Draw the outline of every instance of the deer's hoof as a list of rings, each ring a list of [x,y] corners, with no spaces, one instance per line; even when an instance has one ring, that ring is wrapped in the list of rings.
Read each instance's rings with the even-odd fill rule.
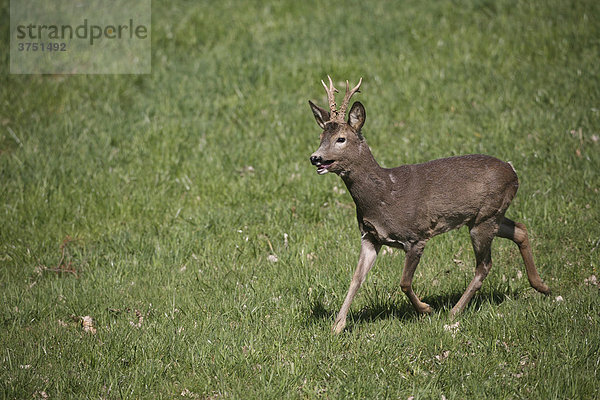
[[[417,311],[422,314],[430,314],[433,312],[433,308],[429,305],[425,303],[421,303],[423,304],[419,307]]]
[[[551,294],[551,290],[546,284],[542,283],[539,286],[539,287],[534,288],[538,291],[546,295],[550,295]]]
[[[456,306],[452,308],[449,315],[451,320],[453,320],[459,313],[460,315],[461,310],[462,309],[458,308]]]
[[[344,329],[346,325],[346,321],[344,320],[336,320],[333,325],[332,328],[332,332],[336,334],[340,334]]]

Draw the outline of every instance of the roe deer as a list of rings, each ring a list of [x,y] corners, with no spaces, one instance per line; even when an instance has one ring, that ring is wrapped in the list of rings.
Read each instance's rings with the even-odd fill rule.
[[[547,294],[551,291],[540,277],[535,267],[526,228],[522,223],[512,221],[504,215],[518,188],[518,178],[511,165],[491,156],[476,154],[439,159],[420,164],[406,165],[388,169],[378,165],[361,133],[366,117],[364,106],[356,101],[350,109],[347,121],[344,120],[349,100],[359,89],[362,79],[351,90],[346,80],[346,92],[341,108],[336,110],[335,88],[329,76],[329,87],[322,81],[328,96],[329,111],[308,101],[317,123],[322,130],[319,149],[311,155],[310,160],[320,175],[333,171],[342,178],[355,203],[359,228],[362,235],[360,256],[346,297],[332,328],[335,333],[340,333],[346,327],[346,317],[352,301],[372,266],[382,245],[401,248],[406,252],[404,270],[399,284],[418,313],[431,313],[431,307],[420,300],[412,288],[412,279],[427,241],[434,236],[466,225],[469,229],[476,260],[475,275],[462,296],[451,311],[451,317],[462,311],[482,284],[491,267],[491,244],[495,236],[511,239],[519,247],[531,286],[538,291]]]

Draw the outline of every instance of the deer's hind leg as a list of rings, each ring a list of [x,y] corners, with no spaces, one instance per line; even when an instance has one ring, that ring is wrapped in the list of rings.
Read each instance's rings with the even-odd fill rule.
[[[544,284],[535,266],[526,228],[524,224],[517,222],[515,222],[507,218],[504,218],[500,225],[497,236],[510,239],[518,245],[522,257],[526,268],[527,276],[531,286],[538,291],[545,294],[549,294],[550,290],[548,286]]]
[[[476,259],[476,268],[474,277],[461,297],[451,311],[451,316],[454,316],[463,310],[475,294],[481,287],[484,280],[487,276],[492,266],[491,253],[491,245],[498,229],[498,222],[494,219],[489,219],[477,225],[473,226],[470,230],[471,239]]]

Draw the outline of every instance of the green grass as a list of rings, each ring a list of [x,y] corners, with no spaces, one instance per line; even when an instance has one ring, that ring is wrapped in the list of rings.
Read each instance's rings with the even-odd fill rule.
[[[8,28],[0,33],[0,392],[2,398],[385,398],[414,399],[467,398],[588,399],[600,397],[600,290],[584,280],[600,272],[600,174],[600,2],[522,1],[409,2],[193,2],[152,2],[152,75],[9,76]],[[306,100],[327,103],[320,81],[329,74],[337,81],[364,79],[360,100],[368,110],[364,133],[379,163],[389,167],[451,155],[482,152],[513,162],[522,185],[507,215],[528,225],[538,269],[554,293],[547,298],[529,288],[517,247],[499,238],[494,245],[492,272],[454,328],[447,313],[472,278],[474,261],[466,230],[432,239],[415,276],[415,290],[437,310],[430,317],[417,316],[398,286],[404,256],[399,252],[381,255],[352,306],[347,331],[334,337],[329,329],[346,292],[361,247],[351,199],[337,176],[318,177],[307,158],[318,145],[319,132]],[[80,317],[93,316],[96,334],[83,332]],[[8,0],[0,4],[2,26],[9,26]]]

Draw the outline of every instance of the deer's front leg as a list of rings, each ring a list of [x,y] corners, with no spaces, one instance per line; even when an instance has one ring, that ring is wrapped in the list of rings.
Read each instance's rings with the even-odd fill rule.
[[[401,280],[401,289],[407,296],[413,305],[416,311],[420,313],[431,313],[432,309],[428,304],[421,301],[412,288],[412,282],[414,274],[424,250],[425,244],[425,240],[412,245],[411,245],[406,252],[405,263]]]
[[[379,250],[381,246],[375,243],[370,235],[364,235],[361,244],[361,249],[358,264],[354,273],[347,295],[334,323],[332,330],[337,334],[342,332],[346,325],[346,318],[351,304],[358,290],[364,281],[368,272],[373,266]]]

